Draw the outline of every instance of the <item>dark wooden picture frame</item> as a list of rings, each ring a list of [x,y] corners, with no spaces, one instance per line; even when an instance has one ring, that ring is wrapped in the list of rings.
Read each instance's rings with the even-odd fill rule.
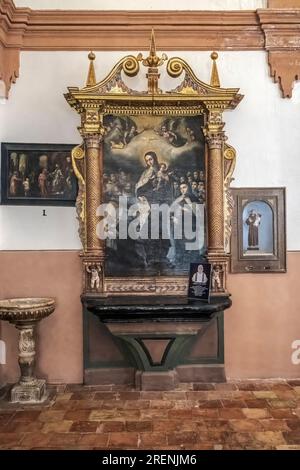
[[[75,145],[69,144],[39,144],[17,143],[1,143],[1,205],[15,205],[74,206],[76,199],[78,188],[77,182],[72,165],[71,151]]]
[[[285,210],[285,188],[280,187],[278,188],[232,188],[232,193],[234,201],[234,211],[232,225],[231,252],[231,273],[247,273],[286,272],[286,233]]]

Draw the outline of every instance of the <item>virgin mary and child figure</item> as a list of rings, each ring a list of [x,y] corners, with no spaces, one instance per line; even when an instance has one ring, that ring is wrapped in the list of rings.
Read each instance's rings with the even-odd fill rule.
[[[135,187],[138,209],[139,228],[145,252],[146,265],[156,265],[162,263],[168,267],[169,262],[167,256],[170,246],[170,240],[162,235],[162,213],[158,214],[158,218],[151,220],[151,211],[153,211],[153,205],[159,205],[163,203],[170,203],[172,198],[172,187],[166,165],[164,164],[159,164],[157,156],[155,152],[150,151],[143,156],[147,167],[141,175]]]
[[[150,151],[145,154],[144,159],[147,167],[140,176],[135,188],[138,204],[140,232],[143,234],[145,254],[147,265],[159,265],[162,267],[170,267],[183,261],[183,253],[179,253],[178,247],[178,243],[174,238],[174,222],[175,218],[172,210],[169,209],[172,203],[176,206],[176,199],[174,202],[172,176],[165,163],[160,164],[155,152]],[[182,215],[184,210],[181,204],[180,208]],[[183,236],[179,243],[180,245],[184,242]],[[166,212],[161,209],[163,203]],[[190,206],[192,208],[192,202],[189,198]],[[173,251],[172,255],[169,254]],[[179,206],[179,200],[177,205]]]

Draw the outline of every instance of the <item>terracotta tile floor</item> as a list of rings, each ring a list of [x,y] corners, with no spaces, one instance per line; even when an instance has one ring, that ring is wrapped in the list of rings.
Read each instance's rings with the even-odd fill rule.
[[[175,391],[165,392],[139,392],[121,388],[90,386],[59,386],[56,396],[46,405],[16,406],[0,400],[0,449],[140,449],[169,450],[217,449],[300,449],[300,379],[291,381],[261,381],[231,382],[223,384],[182,384]]]

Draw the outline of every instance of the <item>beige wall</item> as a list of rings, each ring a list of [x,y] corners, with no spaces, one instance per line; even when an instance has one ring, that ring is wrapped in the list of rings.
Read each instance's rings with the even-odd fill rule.
[[[225,313],[225,364],[227,377],[243,378],[270,377],[300,377],[300,365],[293,365],[291,361],[292,350],[291,345],[293,341],[300,338],[300,296],[298,267],[300,263],[300,252],[288,252],[288,272],[284,274],[249,274],[229,275],[229,288],[232,294],[233,307]],[[52,383],[66,382],[77,383],[82,381],[83,367],[82,351],[83,347],[82,332],[82,319],[80,297],[81,284],[80,263],[77,251],[55,251],[41,252],[21,251],[17,252],[0,252],[0,298],[23,296],[54,296],[57,300],[56,312],[41,322],[38,332],[39,341],[38,354],[38,374],[45,377]],[[13,382],[18,377],[17,354],[17,332],[12,325],[2,322],[0,332],[1,338],[6,342],[7,352],[7,364],[2,367],[2,381]],[[113,350],[114,346],[107,341],[107,347]]]

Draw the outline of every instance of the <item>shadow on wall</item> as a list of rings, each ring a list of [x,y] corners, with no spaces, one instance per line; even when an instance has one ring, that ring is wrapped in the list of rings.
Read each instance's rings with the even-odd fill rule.
[[[6,364],[6,346],[4,341],[0,340],[0,365],[2,365]],[[0,331],[1,333],[1,329]]]
[[[4,382],[3,365],[6,364],[6,346],[4,341],[0,340],[0,390],[2,386],[5,385]],[[1,334],[1,324],[0,326],[0,336]]]
[[[6,101],[6,97],[5,99],[6,93],[6,89],[4,81],[0,80],[0,103],[4,102],[5,103]]]

